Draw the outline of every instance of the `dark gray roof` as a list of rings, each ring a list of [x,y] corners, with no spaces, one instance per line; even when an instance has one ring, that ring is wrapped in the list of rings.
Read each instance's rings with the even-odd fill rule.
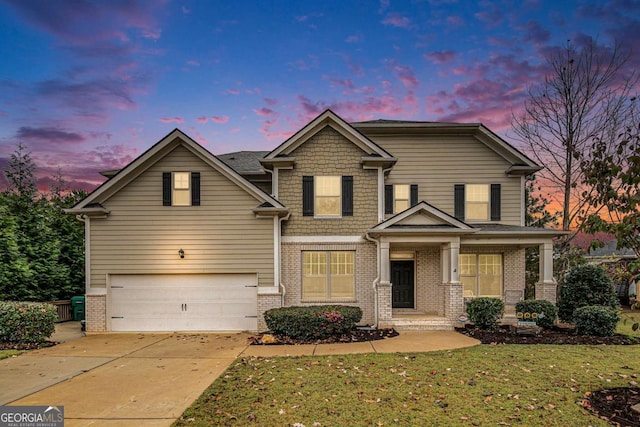
[[[480,228],[482,232],[488,232],[493,233],[493,232],[516,233],[536,233],[555,234],[559,235],[566,234],[566,232],[549,228],[536,227],[528,226],[521,226],[500,224],[490,223],[475,223],[471,225],[475,228]]]
[[[217,155],[217,157],[240,174],[244,175],[247,174],[261,174],[265,173],[259,161],[262,158],[270,151],[240,151],[231,153]]]
[[[423,121],[394,120],[384,119],[376,119],[374,120],[354,122],[349,123],[352,125],[377,124],[419,124],[442,125],[478,125],[473,123],[465,123],[445,122]]]

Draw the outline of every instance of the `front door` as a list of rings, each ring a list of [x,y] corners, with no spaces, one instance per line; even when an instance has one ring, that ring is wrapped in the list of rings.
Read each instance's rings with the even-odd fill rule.
[[[414,308],[414,261],[410,260],[403,260],[401,261],[391,261],[391,273],[392,293],[392,308]]]

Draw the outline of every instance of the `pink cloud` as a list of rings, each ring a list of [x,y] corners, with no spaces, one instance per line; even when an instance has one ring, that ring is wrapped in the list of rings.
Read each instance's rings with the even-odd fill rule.
[[[458,53],[450,50],[446,50],[444,51],[436,51],[425,54],[425,58],[429,59],[433,62],[437,64],[442,64],[449,63],[453,61],[458,57]]]
[[[211,117],[211,120],[215,123],[220,124],[224,124],[228,122],[229,121],[229,117],[227,115],[221,116],[215,116],[215,115]]]
[[[353,35],[349,35],[345,40],[346,43],[357,43],[362,41],[363,39],[362,35],[360,34],[355,34]]]
[[[227,92],[228,94],[235,95],[239,95],[240,93],[240,91],[236,89],[228,89]]]
[[[199,62],[195,60],[189,60],[188,62],[187,60],[187,65],[193,66],[195,67],[199,67],[201,65],[200,62]]]
[[[16,138],[22,140],[34,140],[45,141],[53,143],[65,142],[74,143],[84,142],[87,138],[75,132],[68,132],[57,128],[47,127],[33,128],[35,127],[20,127],[16,134]]]
[[[406,88],[414,88],[419,86],[419,82],[412,68],[407,66],[397,64],[393,66],[394,73],[396,76],[402,83]]]
[[[446,18],[446,22],[451,25],[459,26],[464,25],[465,22],[464,22],[463,18],[457,15],[451,15]]]
[[[274,115],[275,113],[274,111],[270,109],[265,107],[260,107],[262,108],[254,108],[253,111],[258,115],[262,117],[268,117]]]
[[[410,19],[397,13],[390,13],[382,20],[382,24],[389,26],[397,27],[402,28],[410,28],[411,24]]]
[[[183,6],[182,6],[181,10],[183,14],[189,14],[191,13],[191,9],[187,8],[189,7]]]
[[[175,116],[177,117],[166,117],[160,118],[160,121],[163,123],[176,123],[181,124],[185,122],[185,121],[183,118],[179,117]]]
[[[278,104],[278,102],[276,99],[270,98],[263,98],[264,102],[270,107],[272,107]]]
[[[207,123],[208,119],[206,116],[199,116],[201,117],[197,117],[196,120],[197,122],[203,124]]]

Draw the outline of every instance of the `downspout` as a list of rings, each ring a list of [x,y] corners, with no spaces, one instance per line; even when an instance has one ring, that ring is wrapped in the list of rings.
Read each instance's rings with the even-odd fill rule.
[[[277,235],[278,237],[278,248],[277,252],[278,274],[277,280],[280,288],[282,289],[281,300],[281,307],[284,307],[285,305],[286,288],[281,280],[281,236],[282,222],[289,219],[291,215],[290,211],[286,216],[278,219]]]
[[[85,231],[84,236],[85,244],[84,242],[85,252],[85,294],[89,293],[90,285],[90,222],[89,218],[84,214],[76,215],[76,219],[84,223]]]
[[[378,327],[378,285],[380,281],[380,249],[379,240],[374,238],[370,237],[368,233],[364,234],[365,239],[376,244],[377,266],[377,275],[372,284],[373,289],[374,293],[374,323],[373,327],[376,328]]]

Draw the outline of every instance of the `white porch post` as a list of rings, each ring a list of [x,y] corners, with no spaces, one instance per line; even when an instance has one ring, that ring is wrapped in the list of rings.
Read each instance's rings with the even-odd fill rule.
[[[548,241],[539,246],[539,281],[535,286],[535,298],[549,301],[555,303],[557,299],[557,284],[553,276],[553,245],[551,241]]]
[[[456,320],[460,314],[464,312],[463,290],[463,286],[459,279],[459,267],[458,269],[459,260],[460,242],[459,238],[455,238],[442,247],[441,252],[444,305],[444,316],[452,320]]]
[[[390,281],[390,243],[382,238],[380,244],[380,281],[378,285],[378,306],[379,324],[385,325],[385,321],[392,320],[392,294],[391,289],[392,285]]]

